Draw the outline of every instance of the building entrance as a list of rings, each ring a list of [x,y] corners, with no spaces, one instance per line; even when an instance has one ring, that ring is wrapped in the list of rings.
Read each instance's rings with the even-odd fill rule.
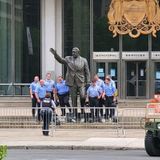
[[[117,86],[118,75],[117,66],[117,62],[97,62],[96,65],[96,72],[98,75],[100,79],[104,80],[106,75],[110,75],[115,82]]]
[[[126,89],[126,98],[146,98],[146,76],[147,78],[146,73],[146,61],[127,61],[126,64],[126,86],[127,84]]]

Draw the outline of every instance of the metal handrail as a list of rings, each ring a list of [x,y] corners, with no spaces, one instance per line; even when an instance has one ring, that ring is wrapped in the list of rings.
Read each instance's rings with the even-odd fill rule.
[[[13,83],[13,86],[29,86],[31,84],[29,83]]]
[[[13,85],[13,83],[0,83],[0,86],[8,86]]]
[[[0,83],[0,86],[8,86],[6,85],[11,86],[9,85],[16,86],[27,86],[31,84],[29,83],[14,83],[10,82],[12,83]]]
[[[12,96],[16,95],[18,94],[16,94],[15,90],[18,86],[20,89],[20,93],[17,95],[24,95],[28,95],[30,93],[26,94],[23,94],[23,87],[29,87],[30,83],[15,83],[12,82],[8,83],[0,83],[1,88],[2,86],[6,86],[7,88],[8,89],[3,89],[4,93],[3,95],[2,93],[2,96],[6,95],[5,96],[11,95]],[[9,94],[8,95],[8,90],[10,90]]]

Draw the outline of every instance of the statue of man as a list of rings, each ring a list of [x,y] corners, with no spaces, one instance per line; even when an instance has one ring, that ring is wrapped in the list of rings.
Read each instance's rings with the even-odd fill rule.
[[[54,55],[55,58],[59,63],[64,64],[67,66],[66,79],[66,84],[70,87],[70,91],[71,95],[72,105],[73,107],[77,107],[77,91],[79,91],[80,97],[81,107],[85,106],[84,105],[86,96],[85,91],[85,86],[90,83],[90,74],[87,60],[84,58],[80,56],[80,52],[79,48],[75,47],[72,50],[72,56],[67,56],[64,58],[60,57],[57,53],[53,48],[50,48],[50,52]]]

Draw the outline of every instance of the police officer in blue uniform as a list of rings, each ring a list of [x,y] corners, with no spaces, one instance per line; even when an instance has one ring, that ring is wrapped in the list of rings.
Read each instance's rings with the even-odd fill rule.
[[[66,82],[67,81],[63,80],[62,76],[58,76],[57,81],[55,84],[55,94],[57,94],[59,101],[60,105],[63,109],[62,110],[62,116],[65,116],[65,106],[70,107],[69,100],[69,88],[66,84]]]
[[[101,80],[97,74],[93,76],[95,77],[94,78],[96,81],[96,85],[100,87],[101,87],[102,90],[104,83],[104,81],[102,79]],[[102,95],[99,100],[99,107],[103,107],[104,103],[104,98],[103,100]],[[100,109],[100,114],[102,118],[103,116],[103,109]]]
[[[99,100],[102,94],[102,88],[97,85],[96,84],[96,80],[94,79],[93,78],[91,86],[87,89],[87,97],[89,100],[89,104],[91,108],[91,111],[90,118],[94,119],[92,120],[95,121],[99,119],[99,113],[98,108],[95,107],[99,107]],[[94,108],[95,110],[95,116],[94,113]]]
[[[35,94],[36,87],[39,85],[39,78],[40,77],[36,76],[34,77],[34,81],[31,83],[29,89],[30,87],[30,96],[32,100],[32,116],[35,117],[35,109],[37,104],[37,100]]]
[[[116,91],[116,90],[115,86],[111,83],[111,79],[107,77],[105,78],[105,82],[103,86],[103,93],[102,98],[104,99],[105,103],[104,102],[106,108],[107,107],[116,107],[112,105],[115,103],[113,103],[115,98],[114,99],[114,95]],[[111,108],[112,109],[106,109],[105,113],[105,117],[106,119],[111,118],[113,118],[115,110]]]
[[[40,114],[42,118],[43,122],[42,131],[44,136],[48,136],[49,134],[49,126],[52,119],[52,118],[56,118],[56,116],[54,116],[54,114],[56,106],[54,102],[51,98],[51,97],[50,93],[46,93],[46,95],[44,99],[42,101],[42,108],[40,112]]]
[[[44,85],[45,83],[46,88],[46,92],[51,94],[51,99],[55,100],[54,99],[54,95],[53,94],[54,90],[54,86],[55,82],[51,79],[51,73],[47,73],[46,75],[46,79]]]
[[[38,103],[38,107],[40,108],[41,107],[41,103],[43,99],[44,99],[47,92],[46,90],[46,86],[44,85],[44,81],[42,78],[40,81],[40,85],[37,86],[35,91],[35,95]],[[37,114],[38,118],[38,121],[40,121],[40,110],[39,108],[38,110],[38,116]]]
[[[105,77],[110,79],[110,84],[111,82],[112,86],[116,88],[116,83],[115,82],[110,75],[105,75],[107,76]]]

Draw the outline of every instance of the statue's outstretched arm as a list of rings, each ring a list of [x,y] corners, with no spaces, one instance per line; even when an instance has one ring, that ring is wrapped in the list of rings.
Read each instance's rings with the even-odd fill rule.
[[[60,63],[65,64],[67,64],[65,58],[60,57],[57,53],[53,48],[50,48],[50,52],[54,55],[55,59]]]

